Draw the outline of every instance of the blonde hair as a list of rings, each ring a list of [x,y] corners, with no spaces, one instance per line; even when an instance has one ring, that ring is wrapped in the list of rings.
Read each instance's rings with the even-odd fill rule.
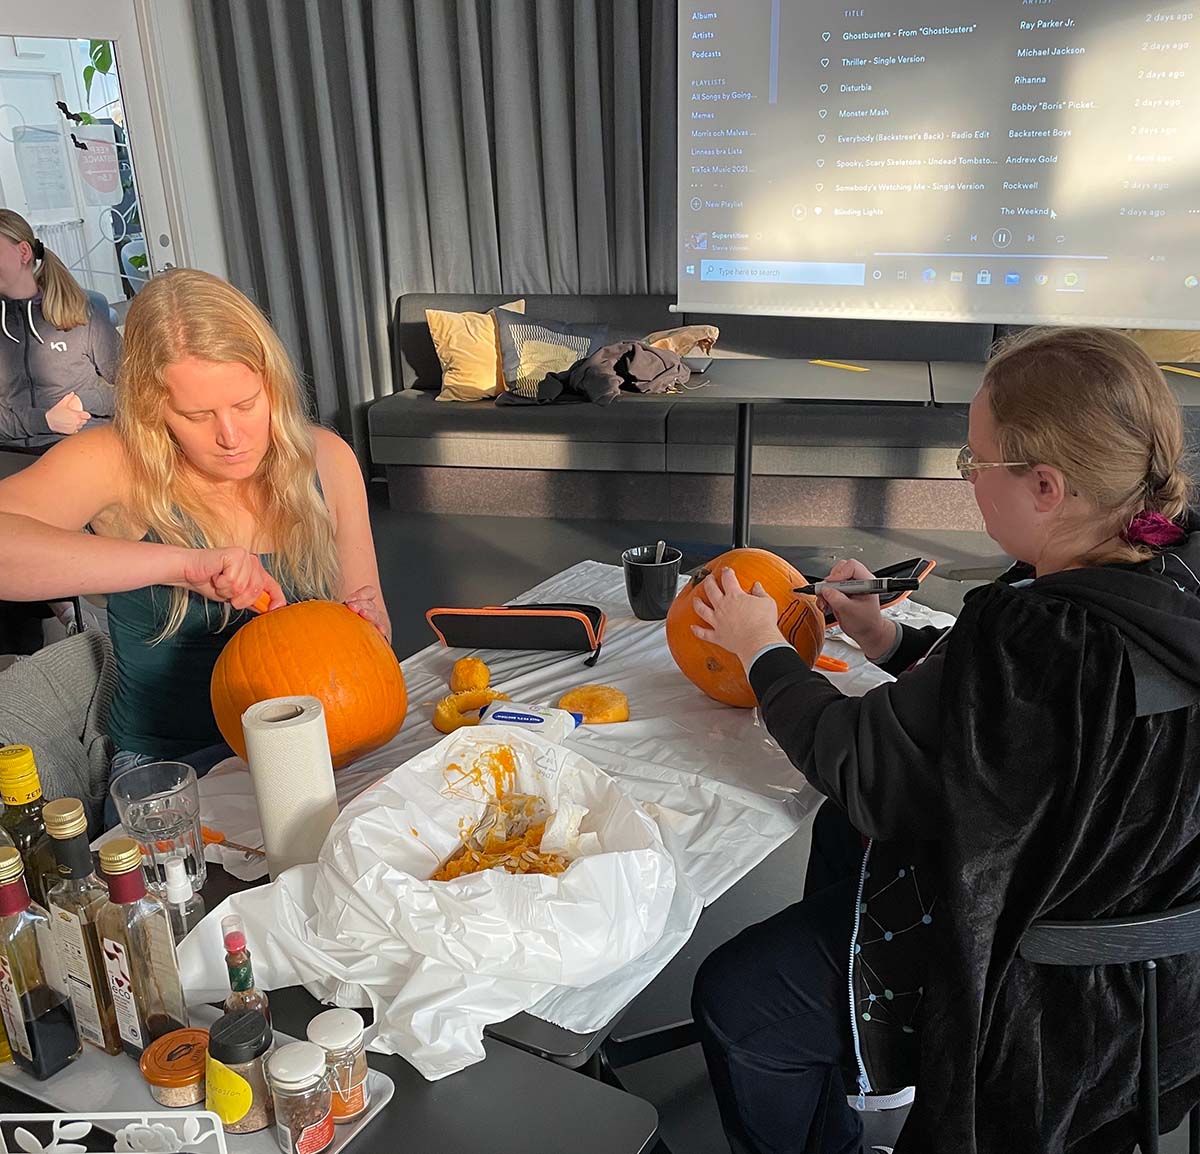
[[[1194,482],[1186,467],[1184,431],[1179,406],[1161,370],[1144,350],[1130,338],[1114,330],[1095,328],[1030,329],[1004,344],[986,367],[983,388],[995,419],[1001,459],[1054,466],[1062,471],[1072,492],[1088,498],[1115,538],[1121,535],[1140,511],[1156,512],[1177,521],[1188,509]],[[1080,559],[1082,564],[1143,561],[1153,550],[1121,539],[1118,544],[1103,547]]]
[[[23,217],[10,209],[0,209],[0,235],[16,244],[25,243],[29,245],[35,260],[34,278],[42,294],[42,314],[59,331],[67,331],[87,323],[89,315],[88,302],[83,290],[57,255],[38,241],[31,227]]]
[[[168,396],[163,374],[167,366],[187,358],[244,365],[260,376],[270,407],[270,444],[256,474],[261,496],[258,518],[273,542],[275,577],[297,598],[330,598],[338,582],[339,569],[330,516],[318,489],[313,432],[303,408],[298,378],[283,345],[260,310],[232,285],[199,270],[173,269],[153,279],[135,296],[127,314],[123,356],[116,389],[115,428],[124,448],[130,472],[129,514],[163,543],[203,549],[228,543],[228,528],[213,513],[190,482],[183,453],[167,426],[164,413]],[[160,641],[178,631],[187,612],[188,591],[175,587]]]

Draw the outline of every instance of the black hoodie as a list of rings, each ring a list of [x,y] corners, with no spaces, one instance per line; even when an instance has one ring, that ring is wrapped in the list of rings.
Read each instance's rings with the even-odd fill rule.
[[[845,809],[855,827],[872,840],[867,887],[920,874],[920,905],[914,917],[912,889],[892,884],[878,902],[863,892],[873,926],[917,927],[872,957],[863,946],[871,977],[895,992],[919,990],[919,1010],[901,1021],[896,1009],[856,1021],[866,1078],[876,1090],[917,1082],[917,1100],[896,1150],[900,1152],[1119,1151],[1131,1144],[1141,1029],[1142,977],[1137,968],[1037,968],[1017,957],[1019,939],[1034,920],[1099,918],[1163,910],[1200,899],[1200,537],[1191,522],[1186,540],[1144,563],[1065,571],[1018,586],[997,582],[968,594],[960,620],[921,665],[859,699],[846,698],[787,649],[767,651],[750,670],[766,726],[811,783]],[[1160,1050],[1163,1123],[1173,1125],[1200,1095],[1200,965],[1185,956],[1160,965]],[[899,660],[909,660],[936,639],[932,630],[903,637]],[[854,975],[856,1007],[868,992],[861,965]]]

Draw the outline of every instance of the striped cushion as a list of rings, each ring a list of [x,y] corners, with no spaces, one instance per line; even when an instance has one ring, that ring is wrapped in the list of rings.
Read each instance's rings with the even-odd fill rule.
[[[513,311],[497,307],[495,314],[498,328],[506,390],[519,397],[537,399],[541,382],[548,374],[567,370],[577,361],[589,356],[604,344],[607,328],[599,325],[575,325],[552,321],[533,320]]]

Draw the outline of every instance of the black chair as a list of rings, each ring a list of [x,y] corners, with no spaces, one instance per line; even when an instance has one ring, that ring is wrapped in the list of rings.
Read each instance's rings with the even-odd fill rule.
[[[1159,1154],[1159,1098],[1157,962],[1167,957],[1200,952],[1200,902],[1157,914],[1086,922],[1044,921],[1033,923],[1020,942],[1018,953],[1024,960],[1041,965],[1076,966],[1140,965],[1145,977],[1143,1009],[1144,1025],[1138,1099],[1142,1136],[1140,1140],[1141,1154]],[[1200,1103],[1189,1112],[1189,1154],[1200,1154]]]

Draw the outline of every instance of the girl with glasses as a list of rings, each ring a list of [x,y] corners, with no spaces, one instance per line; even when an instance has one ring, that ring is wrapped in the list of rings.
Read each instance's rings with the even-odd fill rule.
[[[1017,956],[1021,935],[1038,919],[1086,920],[1165,910],[1200,900],[1200,555],[1180,410],[1159,368],[1136,344],[1113,330],[1029,331],[994,356],[969,411],[969,442],[958,458],[990,536],[1017,562],[1003,579],[971,592],[952,631],[913,630],[882,616],[876,599],[823,595],[847,635],[898,680],[858,698],[845,697],[782,641],[773,601],[758,589],[742,590],[731,570],[708,578],[699,634],[740,656],[768,728],[800,772],[827,798],[816,820],[804,900],[716,950],[697,975],[692,1007],[730,1144],[736,1151],[847,1154],[862,1148],[857,1106],[869,1096],[915,1087],[915,1101],[895,1150],[923,1154],[1131,1150],[1141,1034],[1141,978],[1131,969],[1036,968]],[[1183,955],[1160,965],[1171,1014],[1158,1022],[1163,1130],[1171,1130],[1200,1095],[1200,964]],[[841,562],[833,579],[870,576],[857,562]]]

